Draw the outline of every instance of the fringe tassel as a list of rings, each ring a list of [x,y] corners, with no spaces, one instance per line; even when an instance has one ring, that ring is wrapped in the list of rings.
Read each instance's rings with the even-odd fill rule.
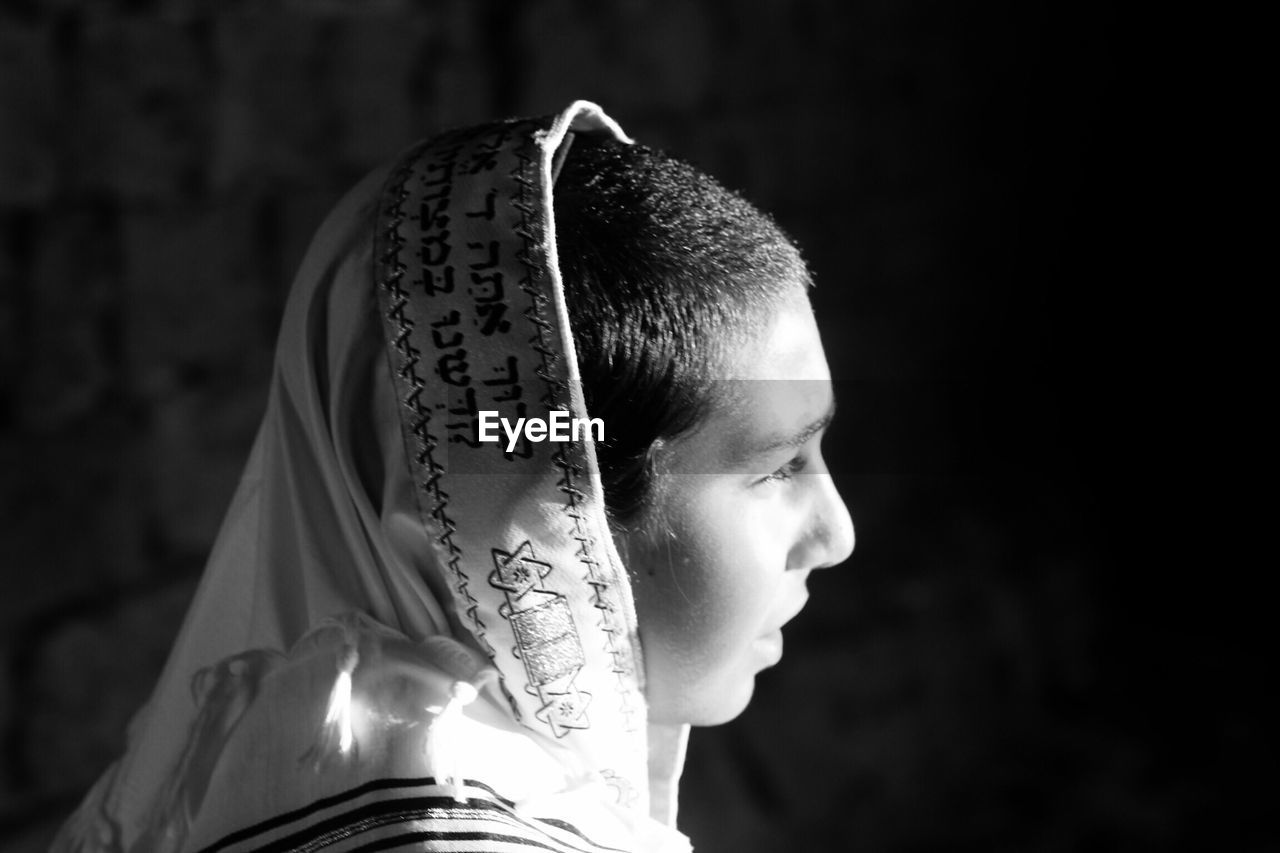
[[[478,691],[476,687],[465,681],[454,681],[451,690],[451,698],[444,707],[435,706],[425,709],[436,715],[427,732],[424,750],[426,759],[438,782],[449,788],[455,801],[464,803],[463,786],[464,779],[461,769],[461,733],[459,729],[463,716],[462,709],[477,699]]]
[[[324,723],[326,733],[331,737],[336,733],[339,752],[343,755],[348,755],[354,744],[354,736],[352,728],[352,675],[359,660],[359,654],[356,646],[349,646],[339,666],[339,673],[332,688]]]

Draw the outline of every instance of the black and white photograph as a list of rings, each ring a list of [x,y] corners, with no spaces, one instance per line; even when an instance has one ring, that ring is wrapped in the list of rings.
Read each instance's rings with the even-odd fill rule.
[[[1270,529],[1260,448],[1259,311],[1228,295],[1266,275],[1245,268],[1270,215],[1245,154],[1270,96],[1236,112],[1244,92],[1208,22],[1105,4],[672,0],[5,0],[0,3],[0,848],[10,853],[176,853],[257,851],[1067,853],[1275,849],[1271,686],[1269,552],[1245,544]]]

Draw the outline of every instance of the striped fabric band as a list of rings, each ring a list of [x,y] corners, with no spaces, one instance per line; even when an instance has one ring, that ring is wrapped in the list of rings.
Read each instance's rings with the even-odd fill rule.
[[[616,848],[598,845],[566,822],[525,817],[517,813],[514,805],[480,782],[465,780],[463,803],[453,798],[452,789],[431,778],[417,779],[377,780],[233,833],[205,849],[204,853],[243,853],[247,851],[331,851],[337,853],[407,849],[464,853],[501,853],[536,850],[557,853],[622,853]]]

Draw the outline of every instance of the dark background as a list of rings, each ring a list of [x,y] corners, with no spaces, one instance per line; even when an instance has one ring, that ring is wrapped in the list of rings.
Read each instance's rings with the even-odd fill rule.
[[[1267,560],[1239,549],[1264,510],[1215,472],[1250,473],[1243,403],[1223,382],[1215,307],[1234,282],[1216,187],[1233,169],[1213,140],[1228,132],[1199,24],[1073,4],[998,2],[509,2],[65,2],[33,0],[0,4],[0,847],[37,851],[123,743],[123,729],[160,668],[241,467],[264,400],[276,324],[294,266],[327,208],[363,173],[420,135],[500,116],[552,112],[578,96],[599,101],[639,140],[680,153],[771,211],[805,248],[818,282],[815,298],[842,404],[827,450],[859,531],[851,563],[814,577],[812,606],[788,633],[787,660],[761,676],[754,705],[734,724],[695,732],[683,793],[682,825],[700,850],[1012,851],[1269,849],[1262,805],[1274,790],[1275,752],[1263,738],[1261,700],[1274,667],[1263,661]]]

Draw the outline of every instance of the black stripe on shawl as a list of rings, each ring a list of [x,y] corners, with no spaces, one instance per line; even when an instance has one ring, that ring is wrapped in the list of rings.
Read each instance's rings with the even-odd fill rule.
[[[352,850],[379,850],[423,840],[455,841],[488,839],[564,853],[592,853],[596,851],[621,851],[595,843],[568,822],[552,819],[536,819],[532,822],[514,813],[514,803],[498,795],[486,785],[468,780],[464,784],[486,791],[494,801],[472,796],[460,804],[451,796],[418,796],[379,800],[324,819],[253,849],[274,853],[284,853],[301,849],[314,850],[352,839],[354,835],[386,828],[402,821],[432,820],[479,823],[500,831],[426,830],[371,841]],[[421,779],[399,780],[375,780],[345,792],[318,800],[310,805],[275,817],[229,835],[204,850],[209,853],[253,840],[257,836],[277,830],[322,811],[354,800],[365,794],[399,788],[434,787],[438,785],[432,777]],[[552,836],[539,824],[554,827],[581,840],[583,847]],[[544,841],[507,834],[513,829],[522,829],[540,836]]]
[[[453,828],[420,831],[414,834],[443,840],[447,837],[464,837],[468,832],[480,838],[500,837],[562,853],[593,853],[589,848],[573,845],[549,835],[545,830],[520,819],[497,804],[474,800],[462,805],[447,796],[435,797],[417,797],[374,802],[326,819],[262,846],[263,853],[281,853],[302,849],[312,850],[321,849],[341,841],[349,841],[361,834],[391,827],[403,822],[434,820],[449,822]],[[522,830],[546,840],[540,840],[508,834],[514,830]],[[460,828],[462,824],[479,825],[479,829],[465,830]]]
[[[377,840],[358,847],[350,848],[350,853],[370,853],[389,849],[405,845],[427,842],[493,841],[562,853],[576,849],[558,845],[554,846],[520,837],[487,832],[461,831],[421,831],[408,833]]]
[[[310,804],[231,833],[208,847],[204,848],[200,853],[213,853],[252,837],[284,826],[320,811],[360,797],[372,792],[405,788],[430,787],[439,785],[433,776],[399,779],[376,779],[341,793],[318,799]],[[485,784],[472,780],[464,780],[464,786],[482,789],[496,801],[510,808],[514,808],[514,802],[503,798]]]

